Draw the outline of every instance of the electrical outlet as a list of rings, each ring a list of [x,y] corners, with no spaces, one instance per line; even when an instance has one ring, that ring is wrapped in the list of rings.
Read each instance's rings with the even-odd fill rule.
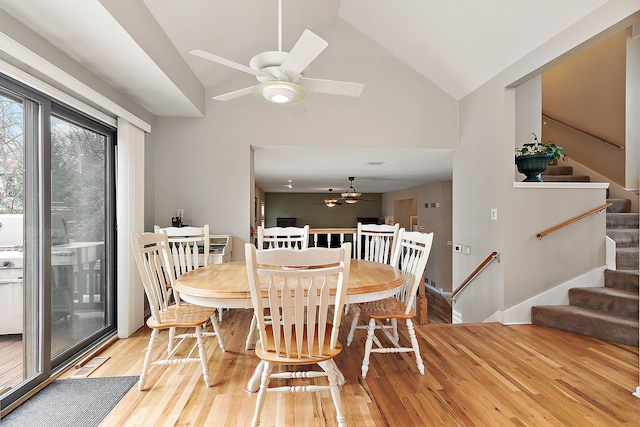
[[[492,208],[490,212],[490,219],[496,221],[498,217],[498,210],[496,208]]]
[[[184,216],[184,209],[178,209],[178,217],[183,218]]]

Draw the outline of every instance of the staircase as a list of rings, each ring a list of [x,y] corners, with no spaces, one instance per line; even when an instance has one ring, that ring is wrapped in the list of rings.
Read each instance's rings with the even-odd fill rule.
[[[554,159],[550,164],[546,171],[541,174],[541,177],[544,182],[590,182],[590,177],[585,175],[573,175],[573,166],[562,165],[558,165],[557,159]]]
[[[631,201],[624,199],[608,199],[612,204],[606,211],[606,234],[616,242],[616,270],[605,270],[605,280],[604,287],[586,288],[573,288],[569,290],[570,305],[562,306],[532,306],[532,321],[534,325],[545,326],[613,342],[635,346],[639,346],[639,285],[640,281],[639,268],[639,213],[630,213]],[[550,174],[542,177],[546,182],[548,177],[556,177],[563,174]]]

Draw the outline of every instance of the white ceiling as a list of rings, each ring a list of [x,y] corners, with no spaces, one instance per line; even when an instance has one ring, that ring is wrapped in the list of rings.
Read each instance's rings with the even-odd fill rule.
[[[277,0],[28,0],[0,0],[0,8],[48,40],[59,49],[157,116],[199,116],[204,110],[193,101],[195,92],[204,91],[210,96],[224,92],[215,85],[236,86],[240,72],[191,55],[190,51],[198,48],[246,65],[256,53],[277,49]],[[283,0],[283,50],[289,50],[305,28],[316,31],[332,20],[340,18],[458,101],[520,58],[603,4],[607,0],[401,0]],[[416,150],[398,161],[396,151],[369,150],[293,148],[273,146],[256,150],[256,180],[265,191],[281,191],[282,157],[292,159],[299,169],[287,171],[299,191],[325,191],[330,186],[340,189],[348,185],[347,175],[356,176],[355,189],[364,192],[382,192],[451,177],[452,152]],[[389,160],[383,167],[366,166],[364,162],[380,160]],[[314,176],[327,178],[320,182]]]

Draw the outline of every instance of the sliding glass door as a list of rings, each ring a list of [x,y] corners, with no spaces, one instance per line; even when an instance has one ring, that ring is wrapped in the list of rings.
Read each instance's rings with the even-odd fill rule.
[[[54,107],[51,119],[51,286],[51,348],[54,365],[67,359],[64,354],[71,353],[81,344],[105,329],[113,326],[113,287],[107,287],[105,249],[108,245],[107,233],[108,225],[114,219],[109,201],[114,197],[108,181],[113,178],[108,165],[113,162],[109,147],[113,145],[110,134],[99,130],[91,122],[75,122],[64,111]]]
[[[20,85],[0,79],[0,311],[0,402],[3,410],[115,330],[115,131]]]

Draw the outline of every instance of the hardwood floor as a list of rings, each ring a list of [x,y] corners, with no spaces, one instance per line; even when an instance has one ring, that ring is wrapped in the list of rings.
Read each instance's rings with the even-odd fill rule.
[[[414,361],[409,354],[373,354],[366,381],[359,376],[366,332],[358,331],[351,347],[345,348],[336,361],[347,381],[340,391],[349,426],[593,426],[640,425],[640,400],[632,395],[639,383],[637,348],[602,341],[546,328],[528,325],[508,326],[493,324],[432,324],[416,327],[426,371],[424,377],[418,374]],[[228,310],[221,325],[228,352],[222,353],[213,339],[207,344],[213,387],[206,389],[197,364],[151,368],[147,391],[139,392],[135,386],[109,414],[100,426],[147,426],[151,425],[204,426],[249,426],[257,395],[245,392],[244,387],[258,361],[254,353],[243,349],[251,314],[250,310]],[[262,426],[336,426],[334,410],[329,393],[303,393],[296,395],[269,395],[261,419]],[[102,352],[100,356],[112,356],[90,376],[139,375],[149,332],[145,326],[129,339],[119,340]],[[341,342],[345,342],[350,316],[346,316],[341,331]],[[160,346],[166,345],[166,334],[161,334]]]

